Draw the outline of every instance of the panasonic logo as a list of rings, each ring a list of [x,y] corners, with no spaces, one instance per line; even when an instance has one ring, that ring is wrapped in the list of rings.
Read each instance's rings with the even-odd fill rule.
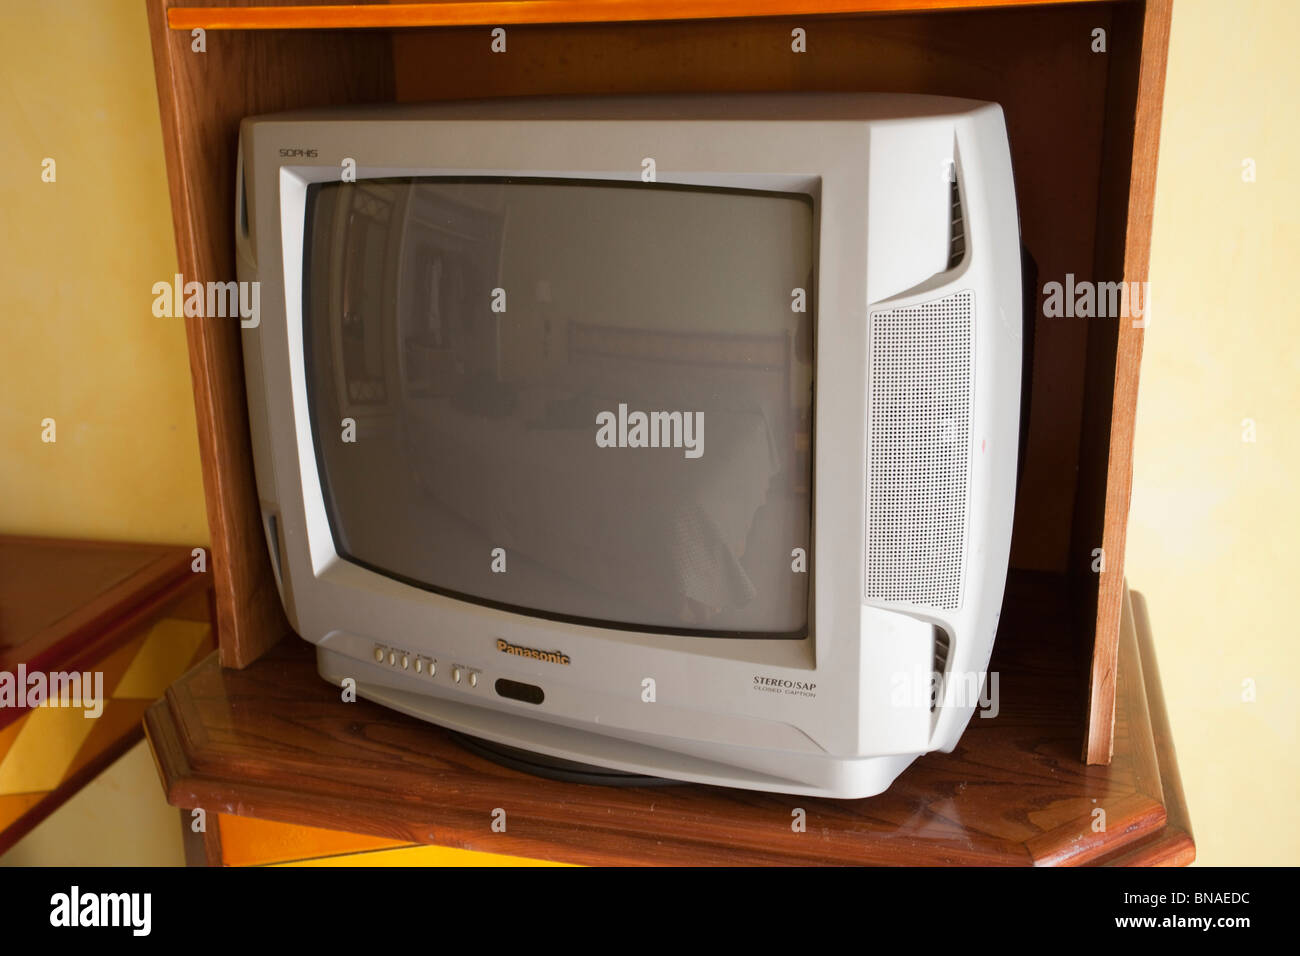
[[[496,649],[501,652],[509,654],[557,664],[567,665],[571,663],[569,656],[559,651],[546,651],[512,644],[502,639],[496,639]]]

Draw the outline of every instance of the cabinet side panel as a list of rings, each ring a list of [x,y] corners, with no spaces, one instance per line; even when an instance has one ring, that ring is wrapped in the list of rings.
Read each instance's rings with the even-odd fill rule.
[[[1116,680],[1121,612],[1124,594],[1124,555],[1132,479],[1133,442],[1143,330],[1131,317],[1121,317],[1115,330],[1097,332],[1115,342],[1111,413],[1105,447],[1106,471],[1100,541],[1106,561],[1097,582],[1096,620],[1089,688],[1089,715],[1084,757],[1089,764],[1108,764],[1113,750]],[[1131,162],[1128,173],[1127,214],[1122,223],[1124,235],[1122,278],[1126,284],[1143,283],[1147,280],[1162,105],[1172,4],[1170,0],[1148,0],[1143,13],[1141,51],[1133,116]],[[1075,543],[1094,525],[1081,511],[1076,516]],[[1089,362],[1103,357],[1091,354],[1105,349],[1090,350]],[[1142,309],[1148,306],[1146,294],[1142,296]]]
[[[385,33],[316,32],[302,33],[226,32],[207,34],[205,52],[194,51],[190,32],[168,30],[166,20],[170,0],[147,0],[179,265],[184,282],[234,281],[234,191],[238,125],[243,116],[293,108],[392,100],[391,38]],[[238,319],[186,317],[186,324],[211,542],[221,660],[225,666],[246,667],[289,630],[275,586],[261,526],[252,465]]]

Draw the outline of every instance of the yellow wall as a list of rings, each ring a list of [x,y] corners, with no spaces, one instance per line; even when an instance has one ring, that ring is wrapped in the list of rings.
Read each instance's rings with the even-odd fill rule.
[[[0,322],[0,532],[194,544],[208,543],[184,328],[180,320],[153,318],[151,284],[177,270],[146,15],[141,0],[52,0],[0,4]],[[167,805],[146,746],[142,742],[10,850],[0,864],[178,864],[183,861],[177,812]],[[41,442],[41,420],[55,418],[57,442]],[[41,182],[42,160],[55,159],[57,182]]]
[[[65,0],[43,3],[5,3],[0,13],[0,287],[3,291],[4,332],[0,364],[0,532],[204,544],[208,539],[187,355],[182,320],[153,317],[151,285],[177,271],[150,44],[141,0]],[[55,419],[57,442],[42,443],[41,422]],[[42,161],[55,159],[57,182],[41,182]]]
[[[1300,593],[1299,519],[1300,313],[1294,291],[1300,276],[1300,181],[1295,173],[1300,137],[1295,119],[1300,98],[1300,5],[1287,0],[1176,0],[1161,140],[1150,279],[1152,310],[1145,346],[1138,411],[1135,476],[1126,571],[1130,584],[1146,596],[1201,864],[1293,864],[1300,861],[1300,828],[1295,821],[1295,802],[1300,793],[1300,750],[1297,746],[1300,648],[1292,607]],[[1244,158],[1257,161],[1257,182],[1241,181]],[[1257,442],[1241,441],[1246,417],[1257,422]],[[1242,681],[1256,682],[1257,702],[1242,702]]]

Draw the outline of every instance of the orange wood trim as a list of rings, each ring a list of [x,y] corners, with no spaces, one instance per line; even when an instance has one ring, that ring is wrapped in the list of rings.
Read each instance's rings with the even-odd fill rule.
[[[688,0],[661,3],[654,0],[454,0],[436,3],[390,3],[234,7],[204,6],[171,8],[167,13],[168,27],[173,30],[348,29],[648,21],[932,11],[1059,4],[1081,0]]]
[[[1095,640],[1090,678],[1086,763],[1107,764],[1112,756],[1120,621],[1125,591],[1123,576],[1126,534],[1132,484],[1133,443],[1143,330],[1133,328],[1132,320],[1121,318],[1119,326],[1102,544],[1107,561],[1100,575]],[[1148,0],[1145,14],[1135,123],[1123,277],[1125,282],[1143,282],[1147,280],[1163,95],[1173,0]]]

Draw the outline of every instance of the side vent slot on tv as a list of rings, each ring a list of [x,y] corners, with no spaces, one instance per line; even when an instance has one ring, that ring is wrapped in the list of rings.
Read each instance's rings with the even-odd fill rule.
[[[237,165],[238,221],[238,231],[240,236],[246,240],[249,236],[248,213],[245,170],[241,149]]]
[[[956,610],[962,601],[971,422],[974,292],[966,290],[938,299],[871,314],[870,362],[865,596],[868,601]]]
[[[243,177],[241,173],[240,182],[240,188],[239,197],[240,201],[239,214],[239,224],[241,235],[246,238],[248,237],[248,223],[247,194],[244,186]]]
[[[950,170],[950,233],[949,237],[950,247],[947,270],[952,270],[961,263],[965,256],[966,248],[966,240],[962,199],[955,166]]]
[[[284,591],[282,576],[282,555],[280,537],[277,516],[273,513],[265,513],[265,525],[268,545],[272,567],[277,587],[283,597]]]
[[[242,278],[246,278],[243,273],[256,273],[257,264],[251,228],[248,190],[249,186],[243,151],[243,146],[241,142],[236,159],[235,210],[235,248],[237,260],[237,266]]]
[[[947,667],[951,646],[951,638],[943,628],[936,626],[933,629],[934,640],[932,674],[932,685],[931,712],[936,711],[943,696],[947,673]]]

